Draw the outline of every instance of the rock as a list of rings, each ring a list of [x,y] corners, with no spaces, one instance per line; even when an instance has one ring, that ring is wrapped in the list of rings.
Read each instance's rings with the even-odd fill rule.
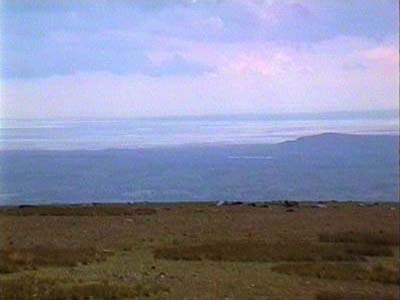
[[[243,202],[239,201],[220,201],[215,205],[219,206],[232,205],[243,205]]]
[[[166,273],[162,272],[160,272],[157,276],[157,278],[158,280],[163,279],[167,276]]]
[[[296,201],[291,201],[285,200],[284,202],[284,206],[288,208],[291,207],[298,207],[299,205],[300,204]]]
[[[311,206],[313,208],[327,208],[327,205],[325,204],[316,204]]]
[[[28,208],[33,208],[36,206],[34,205],[20,205],[17,207],[21,209]]]

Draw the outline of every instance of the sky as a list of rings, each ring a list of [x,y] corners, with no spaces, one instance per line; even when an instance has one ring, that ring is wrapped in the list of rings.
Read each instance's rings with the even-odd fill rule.
[[[113,117],[263,113],[317,112],[398,109],[399,83],[399,5],[397,0],[307,0],[301,1],[275,0],[130,0],[57,1],[39,0],[2,0],[0,14],[1,118]]]

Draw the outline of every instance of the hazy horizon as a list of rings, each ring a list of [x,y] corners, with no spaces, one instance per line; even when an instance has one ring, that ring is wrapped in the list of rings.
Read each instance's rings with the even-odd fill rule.
[[[75,119],[83,120],[92,119],[96,120],[109,119],[138,119],[136,120],[145,119],[188,119],[225,118],[248,118],[275,117],[301,118],[305,117],[310,118],[325,118],[329,117],[340,118],[356,117],[369,118],[398,118],[399,114],[399,110],[394,108],[393,109],[375,110],[356,110],[352,111],[346,110],[320,111],[322,112],[308,111],[304,111],[284,113],[277,112],[267,113],[269,112],[259,113],[256,112],[252,113],[219,113],[197,114],[167,115],[151,115],[121,116],[58,116],[39,118],[28,118],[20,117],[10,118],[0,115],[0,120],[51,120],[58,119],[62,120]]]

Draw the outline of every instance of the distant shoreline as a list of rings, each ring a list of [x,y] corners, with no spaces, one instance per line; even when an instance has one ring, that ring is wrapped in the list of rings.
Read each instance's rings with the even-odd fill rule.
[[[353,201],[327,200],[323,201],[319,200],[290,201],[284,200],[262,201],[224,201],[227,203],[220,205],[217,203],[221,201],[193,201],[187,200],[187,201],[153,202],[99,202],[71,203],[59,203],[37,204],[5,205],[0,205],[0,212],[9,209],[27,209],[56,208],[96,208],[119,207],[123,208],[126,207],[154,207],[183,206],[196,206],[243,207],[249,206],[247,207],[261,208],[269,206],[276,207],[286,207],[284,202],[295,203],[295,208],[318,208],[316,204],[329,206],[342,205],[356,205],[361,207],[386,206],[394,206],[400,208],[400,201],[384,201],[380,202],[362,201]]]
[[[312,138],[327,137],[356,137],[379,138],[381,137],[396,138],[400,139],[400,134],[388,133],[371,134],[355,133],[325,132],[324,133],[307,135],[275,143],[270,143],[266,142],[262,143],[242,143],[208,142],[191,143],[179,144],[169,144],[171,145],[164,144],[143,146],[125,147],[120,147],[85,149],[78,148],[74,149],[39,149],[41,148],[33,149],[2,149],[0,142],[0,153],[15,152],[30,152],[34,153],[41,152],[46,153],[53,152],[57,153],[70,152],[85,152],[130,151],[163,150],[185,149],[202,148],[228,148],[232,147],[236,148],[245,147],[276,146]]]

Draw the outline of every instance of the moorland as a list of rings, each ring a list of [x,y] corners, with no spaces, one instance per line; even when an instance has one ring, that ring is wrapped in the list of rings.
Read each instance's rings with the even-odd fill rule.
[[[110,204],[2,207],[0,213],[0,300],[149,299],[278,299],[292,300],[399,299],[399,206],[394,203],[367,205],[356,203],[330,202],[322,205],[302,204],[290,207],[277,203],[224,205],[218,206],[213,203],[120,205]]]

